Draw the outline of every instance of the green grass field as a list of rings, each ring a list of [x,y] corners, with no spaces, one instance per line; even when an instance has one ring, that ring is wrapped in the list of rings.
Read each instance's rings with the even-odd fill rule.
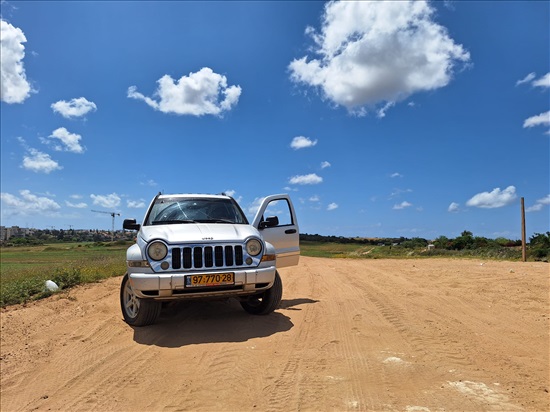
[[[94,282],[109,277],[123,275],[126,269],[126,263],[125,252],[130,243],[102,243],[55,244],[39,246],[0,248],[0,303],[2,307],[46,296],[52,293],[45,290],[45,280],[54,280],[62,289],[66,289],[77,284]]]

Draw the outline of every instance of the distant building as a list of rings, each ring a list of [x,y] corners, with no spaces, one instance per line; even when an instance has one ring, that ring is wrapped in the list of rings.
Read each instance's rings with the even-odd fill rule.
[[[25,237],[32,233],[32,230],[27,228],[21,228],[18,226],[14,226],[10,227],[0,226],[0,241],[4,242],[8,240],[13,237],[19,237],[17,238]]]

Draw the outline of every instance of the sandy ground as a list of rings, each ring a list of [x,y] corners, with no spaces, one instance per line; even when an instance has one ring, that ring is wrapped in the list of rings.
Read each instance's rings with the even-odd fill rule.
[[[120,277],[86,286],[24,306],[9,308],[1,311],[1,411],[11,411],[317,411],[549,411],[549,264],[539,263],[502,262],[471,260],[338,260],[302,257],[300,266],[281,270],[284,287],[282,307],[265,318],[246,314],[235,301],[181,303],[165,311],[155,326],[134,329],[123,322],[118,303]]]

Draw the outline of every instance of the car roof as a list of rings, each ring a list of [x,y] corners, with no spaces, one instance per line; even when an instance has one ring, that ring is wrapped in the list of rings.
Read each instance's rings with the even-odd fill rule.
[[[159,199],[180,198],[209,198],[214,199],[218,198],[219,199],[228,199],[231,197],[224,194],[200,194],[196,193],[192,194],[187,193],[185,194],[162,194],[158,196]]]

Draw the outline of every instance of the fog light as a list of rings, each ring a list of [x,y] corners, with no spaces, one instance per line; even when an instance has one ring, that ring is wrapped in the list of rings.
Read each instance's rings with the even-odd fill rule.
[[[248,257],[245,261],[247,265],[251,265],[253,261],[252,258]]]
[[[168,269],[170,265],[169,266],[169,262],[165,261],[161,263],[161,267],[163,270],[167,270]]]

